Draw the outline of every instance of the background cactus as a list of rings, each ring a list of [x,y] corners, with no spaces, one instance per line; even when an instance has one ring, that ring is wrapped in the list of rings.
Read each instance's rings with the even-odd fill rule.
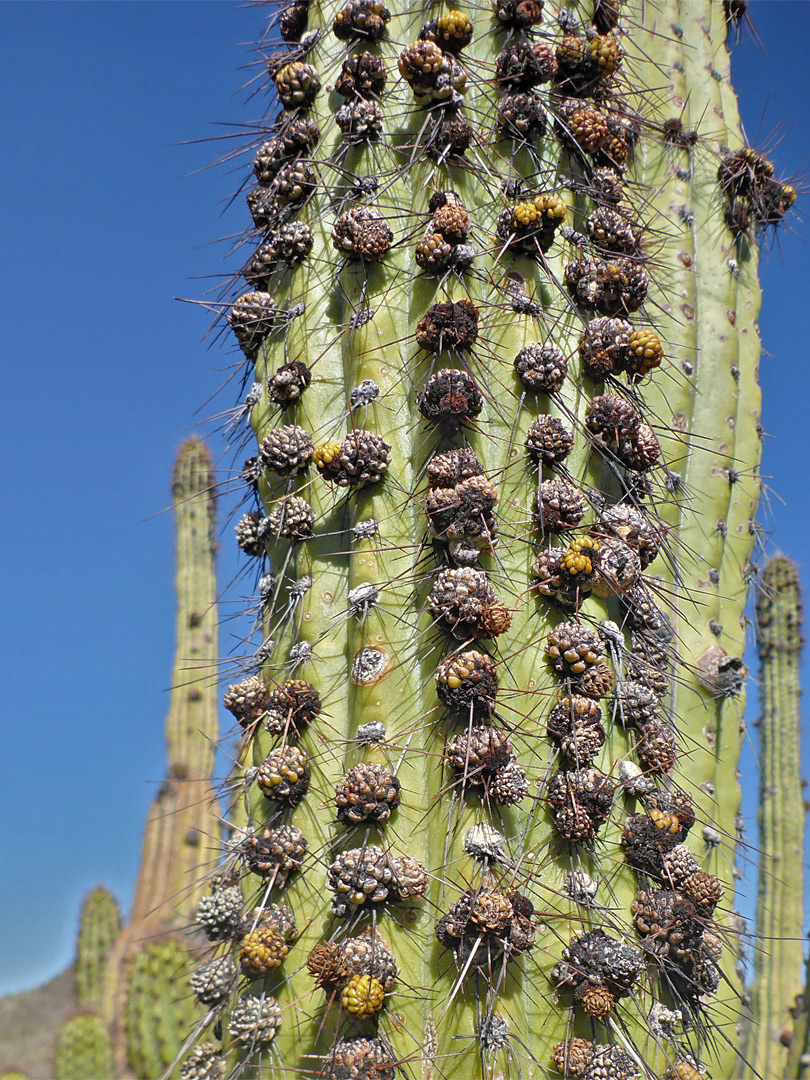
[[[204,935],[194,932],[193,923],[207,863],[217,851],[220,827],[218,806],[211,782],[218,730],[216,674],[218,626],[214,561],[215,491],[210,451],[200,439],[191,438],[179,449],[172,483],[177,531],[177,640],[170,709],[167,719],[168,775],[155,800],[147,822],[131,920],[123,931],[116,901],[103,886],[91,892],[82,907],[76,967],[76,995],[79,1006],[99,1012],[69,1019],[58,1033],[55,1075],[76,1080],[99,1080],[113,1076],[155,1080],[174,1062],[191,1026],[202,1014],[184,983],[204,942]]]
[[[126,1017],[126,1034],[130,1067],[139,1080],[157,1080],[175,1060],[188,1033],[200,1018],[201,1012],[187,988],[186,979],[192,963],[192,954],[177,941],[169,940],[149,944],[137,954],[131,965],[127,990]]]
[[[808,969],[810,965],[806,961],[804,973],[804,985],[801,993],[797,998],[792,1010],[794,1019],[784,1076],[789,1080],[805,1080],[810,1074],[810,979]]]
[[[191,438],[179,449],[172,485],[177,533],[177,637],[170,706],[166,722],[168,753],[167,778],[161,786],[148,816],[130,924],[119,936],[112,953],[104,992],[103,1013],[112,1030],[118,1076],[157,1077],[173,1061],[185,1037],[187,1021],[199,1014],[190,995],[170,986],[173,980],[181,985],[191,966],[193,951],[201,942],[189,934],[207,866],[216,853],[219,837],[219,809],[211,784],[218,726],[215,672],[218,659],[214,524],[216,514],[213,472],[209,449],[200,439]]]
[[[121,916],[117,901],[106,887],[98,886],[85,898],[80,918],[76,965],[76,993],[80,1007],[98,1010],[101,1005],[110,953],[122,929]]]
[[[54,1075],[57,1080],[96,1080],[114,1075],[112,1047],[108,1028],[102,1019],[89,1013],[76,1016],[64,1025],[58,1037],[54,1062]]]
[[[245,970],[224,1044],[243,1062],[268,1052],[282,1071],[310,1075],[535,1076],[579,1076],[739,1072],[735,1024],[740,1014],[732,904],[746,589],[759,482],[755,244],[773,194],[783,217],[793,196],[742,143],[729,75],[724,5],[500,4],[491,11],[410,10],[357,0],[345,6],[295,2],[280,11],[286,49],[267,60],[284,111],[254,139],[256,187],[247,196],[259,245],[240,273],[254,290],[222,305],[255,379],[244,404],[260,448],[242,473],[262,501],[238,522],[237,543],[261,565],[262,643],[225,699],[243,729],[244,795],[225,867],[241,874],[245,902],[263,928],[264,1004],[256,1001],[256,943],[236,924],[219,937]],[[357,961],[357,939],[393,956],[398,975],[388,997],[375,961]],[[270,898],[293,909],[299,937],[282,943]],[[682,844],[696,818],[698,842]]]
[[[147,822],[132,912],[132,924],[157,916],[175,926],[182,925],[194,910],[201,890],[200,869],[218,837],[218,809],[211,782],[219,730],[216,698],[212,686],[218,660],[218,619],[216,598],[214,525],[217,516],[211,453],[201,439],[191,438],[181,447],[175,466],[172,486],[177,535],[177,599],[175,664],[172,675],[171,701],[165,729],[168,752],[167,776],[156,797]]]
[[[764,567],[756,611],[760,668],[760,782],[759,831],[761,854],[757,914],[757,943],[751,1005],[755,1023],[751,1029],[748,1055],[753,1075],[799,1077],[806,1040],[806,1015],[800,998],[795,1035],[792,1013],[802,986],[803,876],[804,827],[805,811],[801,773],[800,660],[802,645],[802,611],[797,567],[786,557],[775,556]],[[787,1045],[793,1034],[789,1061]]]

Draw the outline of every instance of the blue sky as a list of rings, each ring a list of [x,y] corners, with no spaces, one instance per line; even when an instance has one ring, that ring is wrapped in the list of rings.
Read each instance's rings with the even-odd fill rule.
[[[227,2],[5,3],[0,53],[3,165],[1,173],[5,371],[1,429],[6,509],[0,535],[5,573],[0,648],[5,673],[0,900],[0,994],[36,985],[64,968],[71,958],[81,897],[101,879],[129,905],[145,816],[164,769],[163,727],[174,645],[173,542],[171,514],[154,515],[169,504],[170,469],[177,449],[223,378],[226,354],[199,341],[206,325],[198,309],[172,300],[173,295],[201,297],[207,285],[193,277],[219,273],[224,248],[209,241],[244,227],[243,206],[225,212],[225,199],[241,178],[238,171],[202,168],[216,156],[212,144],[174,145],[225,131],[211,123],[244,122],[260,112],[239,93],[249,52],[239,44],[259,32],[262,14]],[[810,518],[806,494],[808,371],[806,206],[763,259],[764,423],[769,432],[764,469],[775,491],[765,523],[776,545],[803,563]],[[764,138],[784,119],[784,139],[773,155],[782,173],[806,170],[810,145],[806,84],[810,5],[782,0],[751,0],[762,48],[746,37],[734,52],[735,79],[750,139]],[[229,525],[224,532],[220,581],[228,581],[236,566]]]

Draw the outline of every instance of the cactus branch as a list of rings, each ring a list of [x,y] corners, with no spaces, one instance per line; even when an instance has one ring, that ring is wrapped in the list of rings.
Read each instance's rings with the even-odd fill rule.
[[[802,988],[803,866],[805,810],[801,774],[800,731],[800,662],[802,646],[802,613],[799,580],[796,566],[784,556],[774,556],[764,568],[756,610],[760,667],[760,764],[761,774],[759,816],[760,858],[755,975],[751,993],[752,1023],[749,1054],[753,1075],[784,1076],[792,1027],[791,1011]]]
[[[95,1080],[99,1077],[113,1077],[113,1058],[109,1032],[104,1021],[95,1015],[87,1013],[75,1016],[62,1027],[58,1035],[54,1064],[54,1075],[57,1080]]]
[[[171,924],[180,925],[194,910],[201,891],[200,872],[215,847],[219,828],[216,802],[211,783],[218,732],[215,673],[218,656],[218,621],[216,600],[214,523],[216,514],[213,473],[209,450],[200,439],[189,439],[180,450],[174,471],[173,488],[177,536],[177,633],[170,706],[165,726],[168,749],[168,773],[150,810],[147,821],[131,919],[133,925],[157,913]]]

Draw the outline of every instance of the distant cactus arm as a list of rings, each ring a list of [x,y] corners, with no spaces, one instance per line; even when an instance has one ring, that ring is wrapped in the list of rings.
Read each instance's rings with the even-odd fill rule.
[[[88,895],[83,904],[80,920],[76,967],[76,983],[78,1003],[83,1008],[101,1009],[108,962],[115,942],[121,930],[121,917],[117,902],[110,892],[104,886],[99,886]]]
[[[169,754],[167,776],[149,812],[131,918],[133,925],[157,911],[170,923],[192,913],[201,891],[201,869],[217,843],[219,826],[216,802],[211,783],[218,732],[218,706],[215,677],[218,654],[218,617],[216,600],[214,523],[216,513],[213,469],[208,448],[200,439],[189,439],[180,450],[174,472],[173,489],[176,524],[177,606],[175,664],[172,671],[171,700],[165,728]]]
[[[805,813],[801,775],[800,657],[803,642],[800,590],[797,569],[789,559],[777,555],[764,568],[756,612],[760,666],[760,762],[761,776],[759,822],[760,863],[757,918],[757,941],[752,1001],[754,1022],[750,1032],[749,1051],[753,1075],[781,1076],[788,1060],[786,1045],[792,1029],[791,1011],[802,989],[803,873]],[[800,1029],[807,1024],[800,1011],[798,1030],[793,1036],[796,1048],[802,1051],[806,1036]],[[800,1064],[791,1049],[792,1068]],[[788,1072],[792,1080],[800,1074]]]

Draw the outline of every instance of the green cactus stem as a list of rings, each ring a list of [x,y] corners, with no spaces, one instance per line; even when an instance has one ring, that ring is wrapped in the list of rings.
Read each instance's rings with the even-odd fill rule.
[[[201,870],[215,848],[218,834],[218,809],[211,784],[218,730],[217,704],[213,675],[218,660],[218,620],[216,600],[214,524],[216,513],[213,473],[209,449],[200,439],[190,438],[180,449],[174,471],[173,489],[177,536],[177,593],[176,646],[170,706],[166,722],[169,769],[148,816],[131,920],[134,925],[157,912],[172,925],[180,925],[194,911],[201,888],[199,882]]]
[[[109,958],[114,944],[120,934],[122,926],[120,910],[116,900],[106,887],[98,886],[88,894],[83,904],[80,919],[76,966],[76,990],[79,1007],[97,1010],[101,1007]]]
[[[95,1080],[114,1077],[112,1049],[108,1027],[97,1015],[87,1013],[76,1016],[65,1023],[59,1033],[57,1041],[54,1063],[54,1080]]]
[[[765,565],[756,609],[760,671],[760,767],[759,842],[761,853],[757,916],[757,945],[751,999],[753,1022],[748,1046],[752,1075],[798,1077],[799,1054],[787,1073],[788,1044],[793,1027],[791,1012],[802,989],[803,865],[805,811],[801,769],[800,734],[800,665],[802,645],[802,610],[797,567],[784,556],[775,556]],[[800,1031],[794,1038],[798,1047],[804,1044]]]
[[[177,941],[168,940],[147,945],[135,958],[131,968],[127,992],[126,1015],[126,1033],[130,1067],[139,1080],[159,1080],[178,1055],[188,1033],[203,1014],[189,992],[185,981],[193,961],[192,954]]]
[[[791,1011],[794,1019],[784,1076],[786,1080],[806,1080],[810,1073],[810,956],[804,964],[804,985],[802,991],[798,996]]]
[[[745,179],[750,207],[761,205],[764,183],[745,160],[720,187],[725,147],[741,144],[722,4],[701,0],[651,4],[498,2],[494,9],[297,1],[281,9],[282,51],[264,57],[284,108],[253,144],[256,186],[247,194],[257,248],[240,272],[252,290],[224,307],[254,382],[244,406],[260,448],[242,473],[262,504],[238,522],[237,543],[254,562],[264,617],[262,643],[224,699],[241,727],[242,791],[230,844],[205,908],[206,930],[248,979],[223,1003],[224,1045],[235,1067],[293,1076],[441,1080],[614,1076],[739,1075],[740,988],[732,913],[748,561],[759,489],[758,291],[754,237],[728,227],[725,201]],[[238,880],[253,932],[231,910]]]

